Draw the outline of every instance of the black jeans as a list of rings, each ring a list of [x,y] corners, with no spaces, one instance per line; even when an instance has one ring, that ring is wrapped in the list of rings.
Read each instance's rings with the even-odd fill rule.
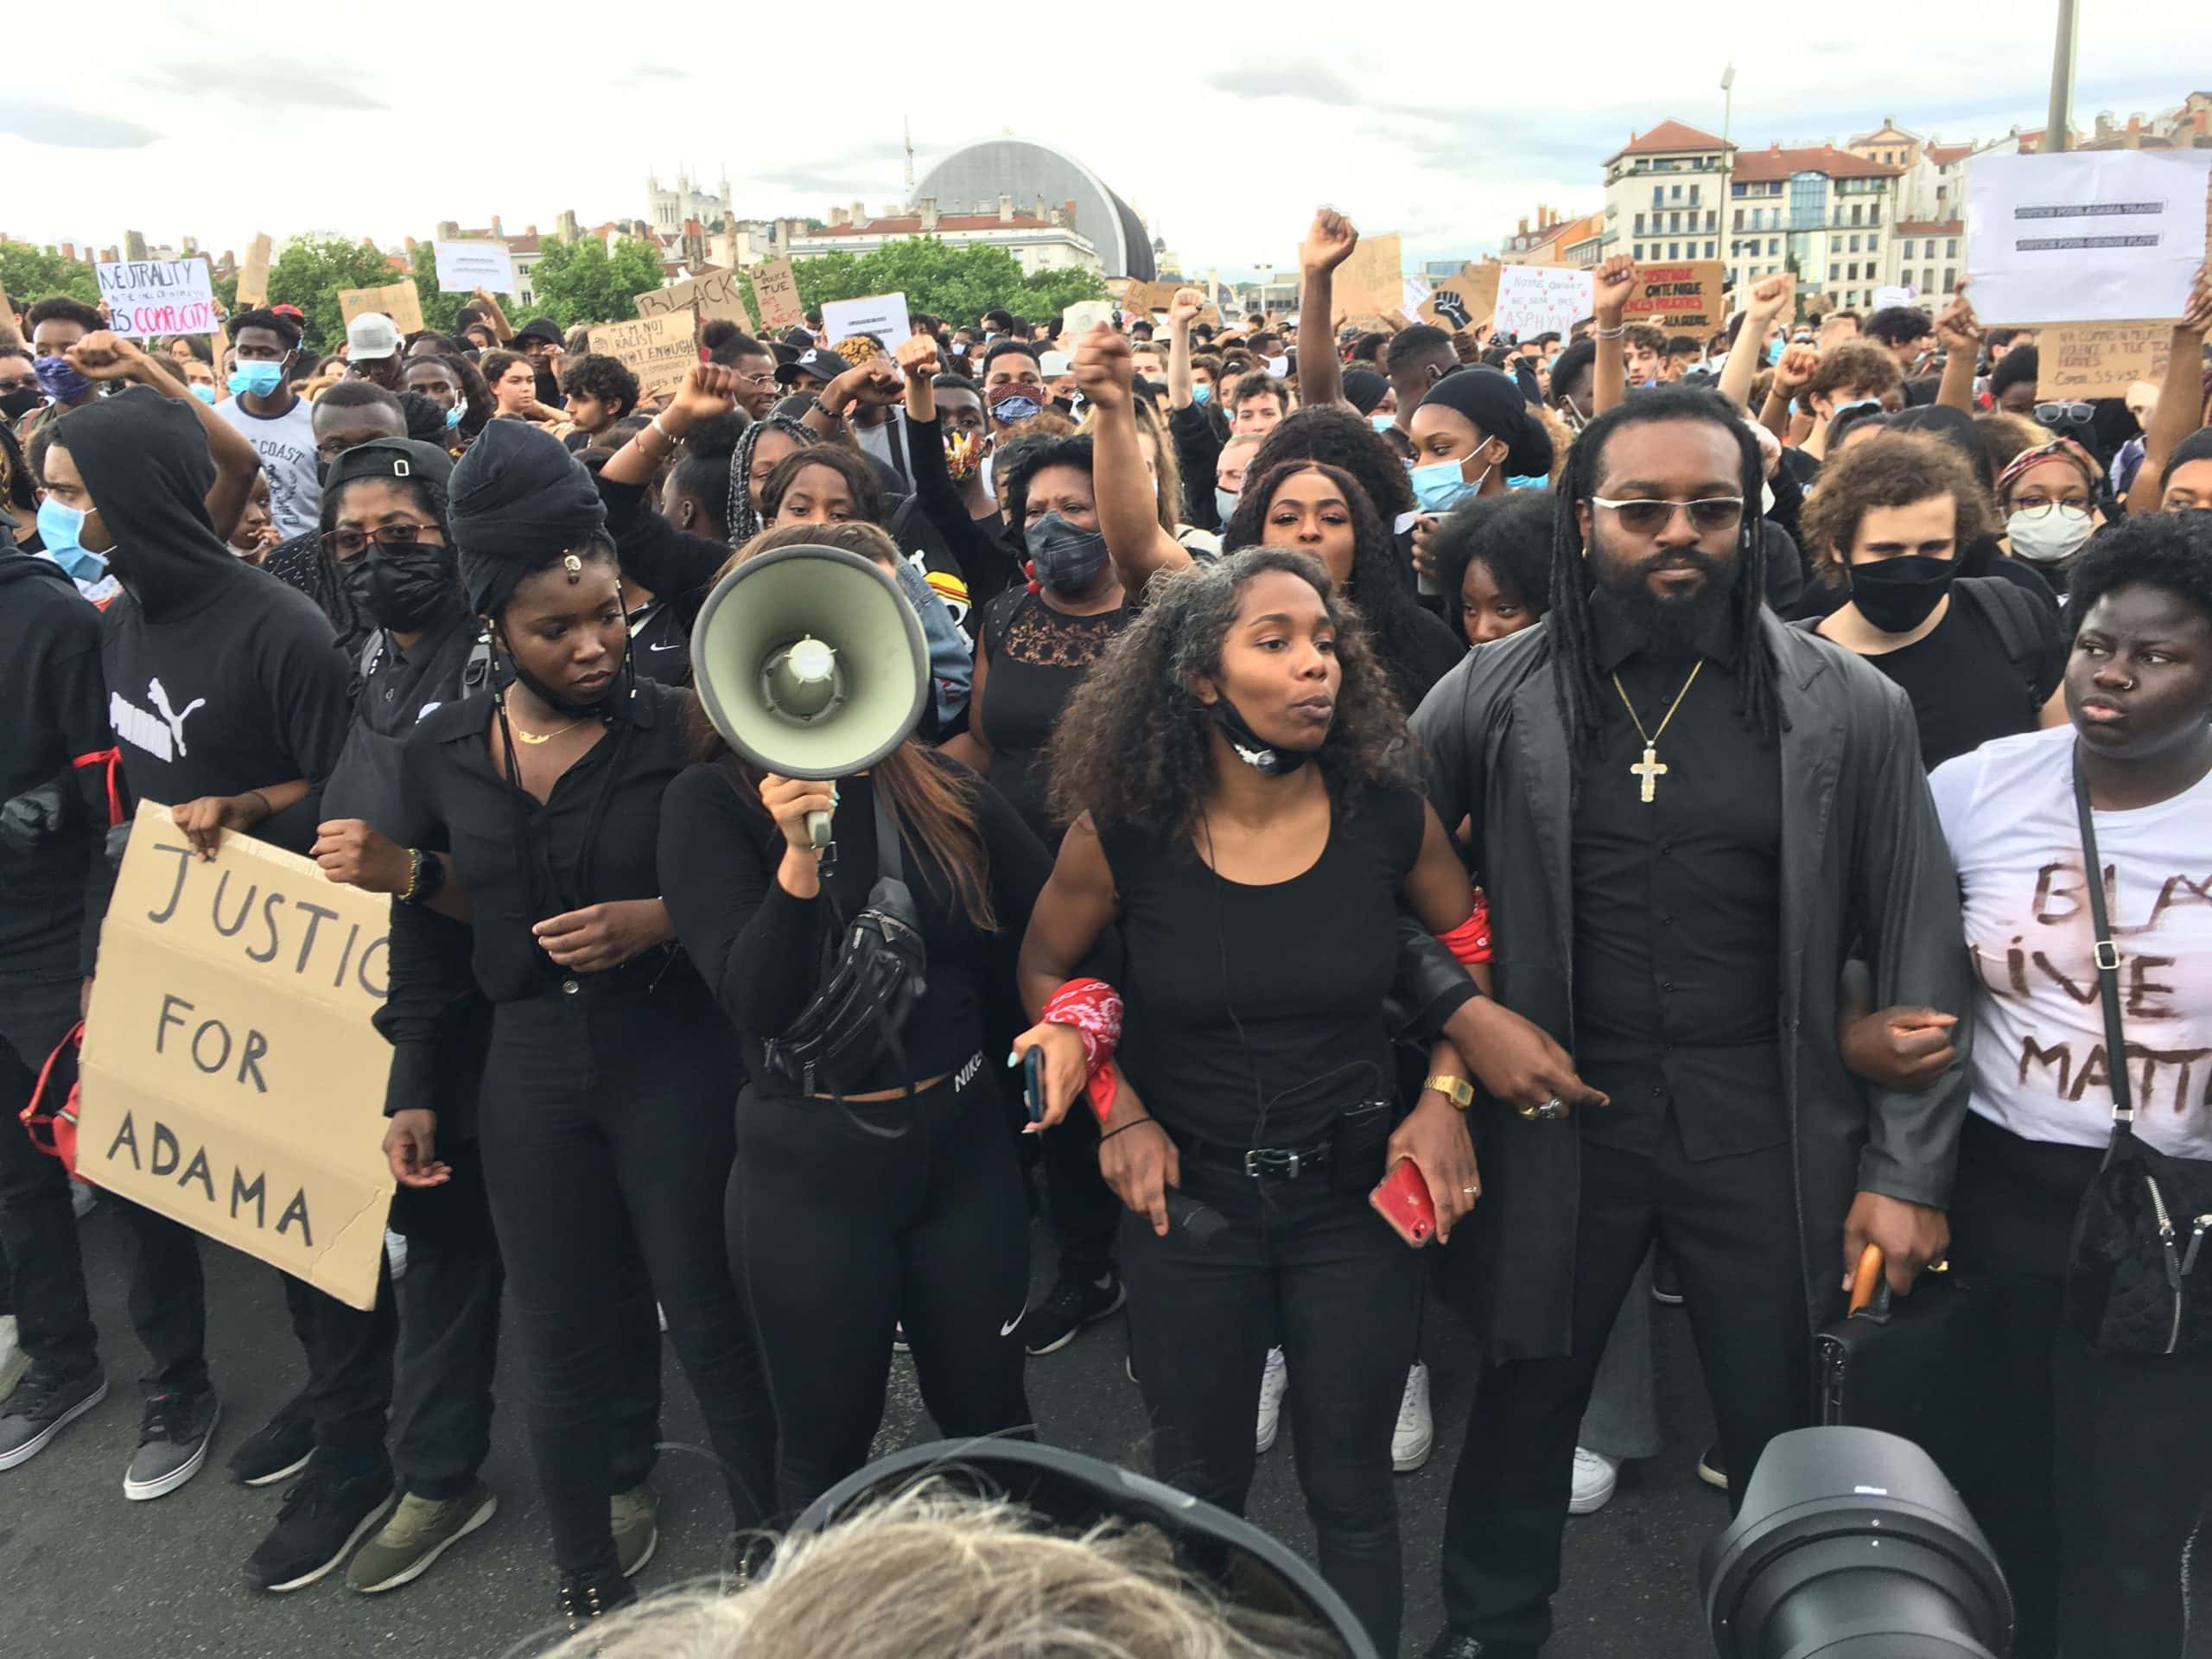
[[[1366,1194],[1382,1171],[1319,1169],[1294,1180],[1258,1179],[1184,1157],[1182,1191],[1219,1211],[1229,1225],[1203,1249],[1179,1232],[1161,1240],[1147,1220],[1124,1211],[1119,1250],[1128,1291],[1132,1357],[1150,1419],[1159,1478],[1241,1516],[1255,1465],[1254,1414],[1268,1348],[1281,1338],[1293,1381],[1287,1397],[1299,1478],[1316,1535],[1320,1571],[1366,1624],[1382,1653],[1395,1653],[1402,1611],[1402,1558],[1389,1444],[1416,1339],[1422,1279],[1420,1259],[1370,1207]]]
[[[1123,1207],[1099,1173],[1097,1122],[1084,1101],[1052,1132],[1041,1136],[1041,1154],[1052,1232],[1058,1250],[1058,1275],[1063,1279],[1077,1278],[1094,1283],[1115,1269],[1115,1245]]]
[[[2124,1653],[2131,1659],[2179,1659],[2185,1625],[2184,1575],[2192,1554],[2199,1583],[2212,1568],[2206,1518],[2212,1493],[2212,1356],[2094,1355],[2064,1310],[2065,1272],[2076,1208],[2102,1157],[2102,1150],[2027,1141],[1970,1113],[1962,1136],[1951,1211],[1953,1262],[1994,1282],[2005,1323],[2003,1378],[1989,1401],[2001,1442],[2010,1449],[1985,1487],[1965,1493],[1999,1554],[2016,1599],[2021,1659],[2090,1659]]]
[[[1028,1291],[1026,1202],[996,1091],[979,1057],[912,1100],[854,1105],[745,1089],[737,1103],[738,1157],[728,1185],[727,1221],[730,1263],[758,1330],[779,1434],[778,1492],[788,1516],[864,1465],[883,1411],[894,1325],[903,1319],[925,1405],[947,1437],[998,1434],[1030,1427],[1018,1327]],[[867,1132],[847,1112],[879,1129],[904,1129],[895,1139]]]
[[[1479,1378],[1467,1438],[1451,1490],[1443,1548],[1443,1595],[1450,1629],[1514,1653],[1535,1651],[1549,1637],[1577,1434],[1618,1311],[1656,1234],[1675,1260],[1731,1480],[1732,1509],[1770,1438],[1809,1422],[1809,1345],[1791,1159],[1786,1146],[1695,1163],[1687,1157],[1671,1118],[1655,1158],[1582,1141],[1570,1355],[1507,1363],[1487,1369]]]
[[[591,985],[498,1007],[482,1090],[480,1139],[490,1200],[520,1337],[530,1360],[526,1400],[533,1459],[552,1523],[557,1563],[566,1571],[611,1569],[615,1562],[607,1501],[617,1486],[618,1421],[633,1421],[639,1354],[657,1357],[651,1299],[658,1294],[725,1478],[736,1527],[753,1528],[768,1516],[774,1434],[753,1339],[731,1282],[719,1221],[732,1153],[728,1089],[739,1063],[724,1016],[688,971],[677,970],[653,994]]]
[[[312,1419],[316,1451],[342,1468],[356,1471],[385,1462],[386,1421],[392,1397],[393,1356],[397,1322],[388,1262],[380,1259],[376,1306],[366,1311],[352,1307],[289,1274],[279,1274],[293,1329],[306,1357],[308,1381],[301,1398]]]
[[[389,1224],[408,1239],[407,1272],[394,1286],[397,1318],[391,1437],[393,1460],[404,1491],[435,1501],[454,1498],[467,1488],[488,1452],[504,1268],[491,1221],[477,1142],[440,1136],[435,1151],[452,1171],[450,1180],[438,1187],[396,1190]]]

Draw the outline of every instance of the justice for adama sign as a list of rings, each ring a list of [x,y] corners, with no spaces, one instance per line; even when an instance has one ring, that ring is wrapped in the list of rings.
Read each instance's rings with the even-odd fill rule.
[[[164,807],[141,804],[105,923],[82,1056],[79,1173],[88,1180],[269,1262],[358,1308],[373,1306],[392,1184],[381,1147],[390,1046],[370,1022],[387,992],[389,899],[330,882],[312,862],[242,835],[226,834],[212,861],[195,857]]]

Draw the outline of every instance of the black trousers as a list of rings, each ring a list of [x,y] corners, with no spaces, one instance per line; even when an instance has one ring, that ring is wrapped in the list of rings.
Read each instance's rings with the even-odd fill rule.
[[[1656,1234],[1675,1259],[1732,1483],[1732,1506],[1770,1438],[1809,1422],[1809,1345],[1790,1154],[1786,1146],[1697,1163],[1688,1160],[1670,1118],[1656,1157],[1582,1142],[1571,1353],[1564,1357],[1507,1362],[1483,1371],[1450,1497],[1443,1550],[1443,1594],[1449,1627],[1512,1653],[1534,1650],[1549,1637],[1577,1433],[1617,1313]]]
[[[999,1434],[1030,1427],[1018,1329],[1028,1279],[1026,1201],[997,1093],[979,1058],[912,1100],[854,1105],[745,1089],[737,1103],[738,1155],[728,1187],[728,1260],[757,1328],[779,1431],[778,1492],[788,1516],[864,1464],[882,1416],[895,1324],[903,1319],[925,1405],[947,1437]]]
[[[1128,1289],[1132,1354],[1154,1433],[1155,1473],[1161,1480],[1241,1516],[1255,1467],[1254,1416],[1268,1347],[1281,1339],[1293,1382],[1287,1397],[1299,1478],[1317,1537],[1319,1569],[1365,1624],[1381,1652],[1395,1653],[1402,1612],[1402,1566],[1389,1443],[1417,1335],[1423,1264],[1366,1202],[1381,1166],[1333,1185],[1329,1167],[1289,1180],[1258,1179],[1183,1158],[1182,1191],[1221,1213],[1228,1227],[1203,1249],[1179,1232],[1161,1240],[1146,1219],[1124,1212],[1119,1249]]]
[[[396,1191],[389,1224],[408,1241],[408,1271],[394,1286],[397,1317],[391,1433],[392,1455],[401,1484],[408,1492],[435,1500],[451,1499],[466,1490],[488,1453],[504,1269],[485,1192],[480,1152],[475,1141],[441,1136],[436,1152],[453,1173],[443,1186]]]
[[[2025,1140],[1970,1114],[1962,1137],[1951,1210],[1953,1262],[1993,1281],[2001,1299],[2005,1352],[2002,1383],[1989,1396],[1996,1429],[2009,1449],[1984,1486],[1964,1493],[1998,1552],[2017,1604],[2021,1659],[2182,1658],[2191,1546],[2200,1600],[2212,1562],[2206,1519],[2212,1492],[2212,1354],[2175,1356],[2094,1355],[2064,1311],[2065,1270],[2076,1208],[2103,1152]]]
[[[615,1562],[607,1501],[618,1479],[618,1422],[634,1422],[640,1357],[658,1363],[652,1298],[658,1297],[725,1478],[736,1528],[753,1528],[768,1516],[775,1433],[754,1343],[731,1281],[719,1220],[733,1148],[728,1091],[739,1064],[727,1020],[692,976],[672,974],[656,994],[584,987],[497,1007],[481,1097],[480,1141],[491,1207],[528,1369],[526,1402],[533,1460],[552,1523],[556,1561],[566,1571],[612,1569]]]
[[[1085,1101],[1055,1128],[1039,1138],[1051,1224],[1058,1253],[1058,1275],[1095,1282],[1115,1270],[1116,1238],[1123,1208],[1099,1172],[1097,1124]]]

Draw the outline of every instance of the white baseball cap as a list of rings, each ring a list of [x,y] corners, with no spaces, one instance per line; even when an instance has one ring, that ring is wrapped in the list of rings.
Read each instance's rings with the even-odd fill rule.
[[[1071,359],[1065,353],[1056,350],[1048,350],[1039,354],[1039,364],[1040,374],[1046,379],[1060,378],[1072,372]]]
[[[380,313],[365,313],[354,318],[347,330],[348,359],[355,362],[388,358],[396,354],[401,347],[402,335],[391,320]]]

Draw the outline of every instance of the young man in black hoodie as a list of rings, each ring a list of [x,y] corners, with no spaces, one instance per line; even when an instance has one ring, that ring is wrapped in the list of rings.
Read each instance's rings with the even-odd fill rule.
[[[213,466],[194,416],[179,404],[132,390],[64,416],[43,459],[48,496],[85,514],[84,545],[104,553],[124,591],[102,615],[102,664],[122,772],[132,796],[170,805],[188,839],[211,850],[225,831],[245,833],[304,855],[314,842],[322,788],[338,760],[348,721],[350,669],[314,601],[237,560],[212,527],[203,502]],[[246,1564],[247,1583],[269,1591],[296,1588],[326,1573],[391,1506],[393,1478],[383,1438],[390,1392],[391,1298],[365,1314],[283,1274],[285,1297],[308,1362],[307,1423],[282,1415],[247,1441],[232,1462],[235,1478],[262,1484],[306,1467],[272,1530]],[[198,1376],[149,1391],[125,1496],[155,1497],[188,1480],[203,1463],[219,1411],[202,1362]],[[141,1255],[167,1261],[202,1313],[196,1236],[143,1210],[133,1230]]]

